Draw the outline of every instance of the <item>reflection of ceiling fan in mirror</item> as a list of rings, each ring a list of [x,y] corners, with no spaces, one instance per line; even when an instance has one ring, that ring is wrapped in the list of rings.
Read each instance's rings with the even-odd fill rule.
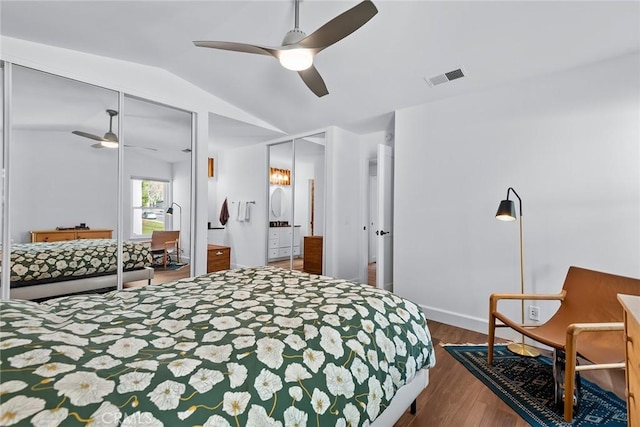
[[[315,55],[354,32],[371,19],[378,11],[370,0],[365,0],[334,18],[308,36],[299,28],[298,4],[299,0],[295,0],[295,25],[293,29],[286,33],[281,46],[272,47],[233,42],[215,41],[194,41],[195,46],[248,53],[270,55],[279,60],[282,66],[298,72],[303,81],[316,96],[321,97],[329,93],[321,76],[313,64],[313,59]]]
[[[108,109],[106,111],[110,118],[109,125],[109,129],[107,133],[105,133],[103,137],[85,132],[76,130],[72,132],[73,134],[94,140],[99,141],[98,143],[92,145],[91,147],[96,148],[117,148],[119,144],[118,138],[116,134],[112,132],[112,127],[113,117],[117,116],[118,112],[114,110]],[[154,148],[126,145],[125,143],[125,147],[138,148],[153,151],[158,151]]]

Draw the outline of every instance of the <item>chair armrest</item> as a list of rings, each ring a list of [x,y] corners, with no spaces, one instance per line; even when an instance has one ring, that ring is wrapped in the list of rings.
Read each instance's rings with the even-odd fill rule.
[[[495,312],[497,308],[497,304],[499,300],[556,300],[563,301],[566,295],[566,290],[563,289],[561,293],[557,294],[538,294],[504,293],[494,293],[490,295],[490,311],[491,313]]]
[[[576,323],[570,324],[567,328],[567,336],[574,336],[579,334],[583,332],[595,332],[618,331],[624,331],[624,322],[599,322],[597,323]]]
[[[176,245],[177,244],[177,240],[171,240],[173,241],[168,241],[164,242],[165,248],[167,249]]]

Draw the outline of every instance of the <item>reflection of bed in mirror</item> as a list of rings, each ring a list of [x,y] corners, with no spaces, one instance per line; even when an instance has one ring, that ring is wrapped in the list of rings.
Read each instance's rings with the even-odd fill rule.
[[[11,245],[11,298],[26,299],[40,299],[75,293],[95,291],[107,288],[114,288],[117,284],[117,241],[113,239],[83,239],[66,241],[16,244]],[[147,244],[133,242],[123,242],[123,282],[146,280],[150,281],[153,277],[152,258]]]
[[[12,64],[12,97],[10,130],[11,163],[30,167],[12,168],[10,183],[12,197],[7,216],[11,219],[9,229],[3,230],[9,238],[12,252],[15,243],[106,237],[137,240],[150,239],[152,230],[180,230],[180,257],[187,265],[193,251],[191,241],[191,179],[192,113],[126,94],[121,106],[119,92],[25,67]],[[11,296],[15,298],[32,298],[33,292],[40,287],[36,297],[47,297],[80,289],[90,290],[118,285],[115,267],[111,275],[79,279],[71,278],[68,283],[36,283],[28,292],[12,284]],[[101,138],[107,131],[122,139],[120,131],[126,122],[126,139],[116,148],[103,148],[96,139],[84,137],[88,134]],[[124,271],[123,282],[148,281],[153,275],[152,269]],[[184,215],[169,216],[164,214],[172,201],[183,207]],[[154,199],[142,191],[148,183],[159,183],[163,189],[162,195],[152,187]],[[143,216],[148,210],[158,215],[156,219]],[[88,224],[87,229],[72,229],[75,224]],[[190,275],[190,267],[185,265],[180,274]],[[123,168],[118,167],[120,154],[124,155]],[[107,110],[115,112],[113,116],[105,114]],[[60,226],[65,229],[50,233]]]

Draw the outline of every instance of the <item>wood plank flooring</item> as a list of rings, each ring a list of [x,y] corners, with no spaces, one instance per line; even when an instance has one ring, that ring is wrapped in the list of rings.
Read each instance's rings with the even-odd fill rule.
[[[445,350],[439,343],[472,343],[481,344],[487,342],[487,335],[449,325],[428,320],[428,325],[434,342],[436,354],[436,366],[430,370],[429,386],[417,398],[417,412],[415,416],[406,411],[394,427],[440,427],[459,426],[516,427],[529,425],[514,411]],[[582,375],[587,379],[614,393],[624,400],[625,379],[623,370],[603,370],[599,371],[583,371]],[[549,356],[548,352],[541,350],[544,355]]]
[[[428,320],[428,324],[434,342],[436,355],[436,366],[430,370],[429,386],[417,398],[417,412],[415,416],[407,411],[393,427],[441,427],[457,426],[524,427],[529,425],[507,405],[441,347],[439,343],[486,343],[487,335]]]

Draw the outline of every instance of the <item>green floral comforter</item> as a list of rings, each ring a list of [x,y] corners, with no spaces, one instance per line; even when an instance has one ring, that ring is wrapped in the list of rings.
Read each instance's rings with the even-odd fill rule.
[[[52,427],[57,425],[156,426],[202,425],[208,427],[237,426],[368,426],[386,407],[398,388],[413,378],[417,370],[435,365],[434,351],[424,315],[416,305],[389,292],[347,281],[268,267],[230,270],[175,282],[104,294],[64,297],[39,304],[26,301],[1,301],[0,339],[0,425],[20,424]]]
[[[117,241],[113,239],[84,239],[58,242],[15,244],[11,245],[11,281],[13,287],[39,283],[73,279],[81,277],[109,274],[117,271]],[[147,244],[132,242],[123,242],[123,261],[124,271],[139,269],[154,264]]]

